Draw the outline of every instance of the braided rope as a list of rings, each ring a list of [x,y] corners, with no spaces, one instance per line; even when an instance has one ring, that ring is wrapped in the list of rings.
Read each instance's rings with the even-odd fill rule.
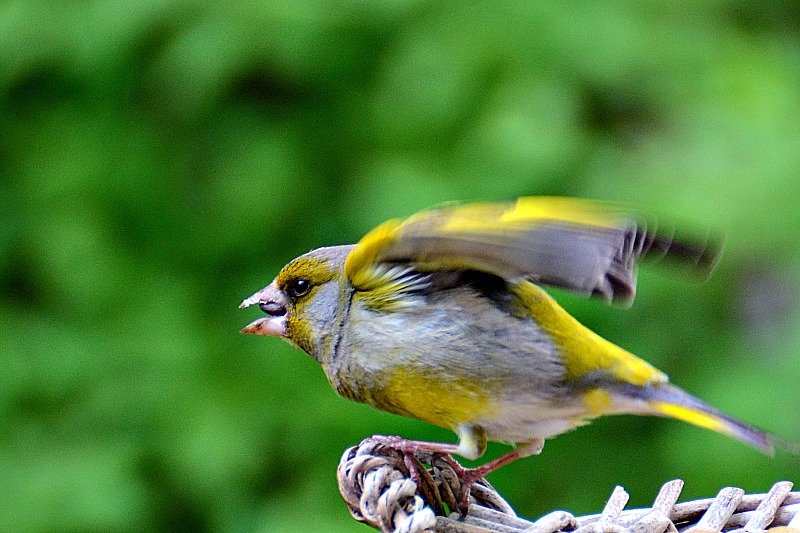
[[[413,459],[405,458],[402,452],[366,439],[358,446],[350,448],[343,454],[337,473],[340,491],[351,514],[356,519],[386,533],[552,533],[563,532],[586,533],[619,533],[708,532],[731,531],[738,533],[754,533],[770,529],[775,533],[800,533],[800,492],[792,492],[792,482],[777,482],[767,494],[746,495],[742,489],[733,487],[723,488],[715,498],[676,503],[683,488],[682,480],[671,481],[662,486],[651,508],[624,510],[629,498],[623,487],[616,487],[601,514],[576,517],[565,511],[553,512],[533,522],[518,517],[504,499],[486,482],[475,483],[471,489],[469,513],[463,518],[456,511],[445,517],[445,508],[455,509],[461,490],[460,480],[447,461],[429,454],[419,454]],[[409,460],[418,462],[419,484],[411,478]]]
[[[352,515],[356,520],[364,522],[381,531],[401,533],[418,533],[435,531],[436,517],[432,509],[426,506],[421,496],[417,495],[417,484],[409,478],[409,473],[403,463],[403,453],[383,447],[378,451],[378,444],[365,442],[361,445],[347,450],[343,456],[338,469],[338,479],[340,491]]]

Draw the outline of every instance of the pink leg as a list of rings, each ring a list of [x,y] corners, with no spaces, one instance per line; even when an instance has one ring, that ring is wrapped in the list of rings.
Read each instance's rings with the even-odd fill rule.
[[[422,452],[440,454],[450,465],[461,481],[461,496],[458,507],[463,516],[467,513],[469,506],[470,489],[472,484],[481,480],[490,473],[518,459],[539,452],[542,443],[537,442],[531,445],[512,450],[496,459],[475,468],[465,468],[452,458],[451,454],[456,453],[458,446],[454,444],[411,440],[396,436],[385,436],[377,435],[370,438],[369,440],[403,452],[407,459],[411,455]],[[409,469],[414,480],[419,483],[421,474],[415,468],[411,468],[412,461],[406,460],[406,465]]]
[[[419,453],[428,453],[442,457],[450,464],[458,477],[464,469],[449,455],[456,452],[458,447],[456,444],[413,440],[395,436],[375,435],[365,440],[377,443],[391,449],[402,452],[404,464],[413,480],[417,484],[418,490],[425,486],[433,486],[436,493],[434,500],[440,499],[439,492],[435,487],[436,483],[430,474],[415,456]],[[429,501],[430,505],[435,505],[437,514],[444,513],[444,509],[439,506],[441,502]]]
[[[432,453],[452,454],[456,452],[458,448],[457,444],[422,441],[407,439],[397,436],[374,435],[367,440],[369,440],[401,451],[405,453],[419,453],[423,452]]]
[[[514,449],[495,459],[478,467],[465,469],[450,457],[445,459],[451,464],[462,483],[462,489],[461,498],[459,502],[459,511],[464,515],[468,512],[469,506],[469,498],[472,484],[480,481],[485,478],[488,474],[527,455],[522,453],[516,449]]]
[[[503,455],[493,460],[478,467],[470,469],[463,469],[463,474],[462,479],[466,481],[473,482],[485,478],[486,475],[516,460],[525,456],[515,449],[510,451]]]

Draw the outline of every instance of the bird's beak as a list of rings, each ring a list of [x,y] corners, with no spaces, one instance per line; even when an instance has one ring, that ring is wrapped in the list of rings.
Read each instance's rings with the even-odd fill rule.
[[[245,308],[250,306],[256,304],[269,316],[260,318],[252,322],[241,330],[242,333],[269,336],[274,336],[285,337],[287,334],[288,302],[282,291],[273,283],[258,292],[247,298],[240,304],[240,308]]]

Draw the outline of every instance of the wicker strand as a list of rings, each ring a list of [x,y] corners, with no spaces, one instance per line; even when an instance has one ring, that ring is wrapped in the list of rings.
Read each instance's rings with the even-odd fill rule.
[[[518,517],[504,499],[486,482],[477,483],[472,486],[469,512],[463,517],[456,511],[445,517],[445,509],[455,509],[461,489],[461,483],[447,460],[422,453],[412,460],[399,451],[367,439],[358,446],[345,450],[337,474],[341,494],[353,518],[385,533],[561,533],[640,533],[717,532],[754,533],[772,529],[777,533],[800,533],[800,492],[792,492],[792,483],[787,481],[776,483],[768,493],[746,495],[741,488],[724,487],[715,498],[676,503],[684,486],[682,480],[674,480],[663,485],[651,508],[624,510],[630,496],[622,487],[616,487],[601,514],[576,517],[565,511],[555,511],[533,522]]]

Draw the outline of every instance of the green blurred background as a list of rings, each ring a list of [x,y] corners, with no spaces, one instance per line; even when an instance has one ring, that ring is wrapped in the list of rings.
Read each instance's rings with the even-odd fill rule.
[[[622,200],[686,224],[727,232],[726,254],[710,283],[697,285],[643,270],[636,304],[630,311],[559,294],[565,306],[598,332],[652,361],[685,388],[733,414],[795,440],[800,439],[800,206],[800,9],[794,1],[619,2],[275,1],[121,0],[59,2],[3,0],[0,14],[0,532],[164,532],[368,531],[350,519],[336,489],[335,470],[342,451],[374,432],[452,441],[451,433],[336,398],[315,361],[277,340],[242,336],[237,330],[260,313],[236,309],[242,299],[267,283],[287,260],[317,246],[355,241],[375,224],[446,200],[508,199],[537,193]],[[684,498],[711,496],[727,484],[761,492],[780,479],[798,480],[800,459],[780,452],[774,461],[734,441],[675,421],[615,416],[549,442],[542,455],[510,466],[489,478],[521,513],[532,518],[559,507],[582,513],[598,512],[616,483],[628,488],[634,505],[648,505],[663,482],[679,476],[687,481]],[[507,449],[493,444],[489,458]]]

